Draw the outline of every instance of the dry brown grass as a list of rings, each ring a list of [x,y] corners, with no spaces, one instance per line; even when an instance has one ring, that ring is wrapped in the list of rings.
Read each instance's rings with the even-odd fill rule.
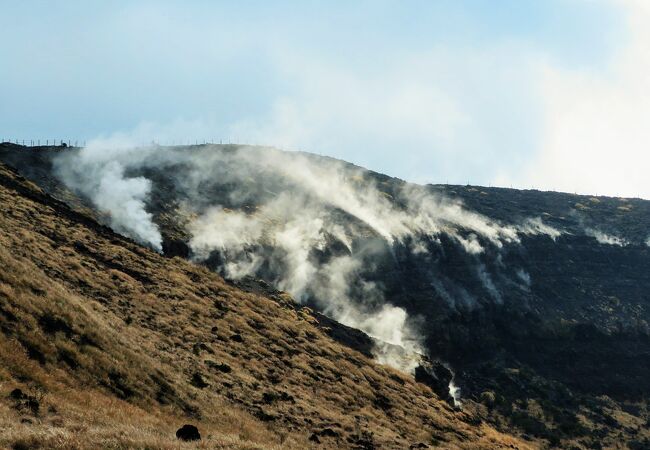
[[[308,310],[298,311],[282,305],[287,299],[280,296],[274,299],[239,290],[206,269],[177,258],[166,259],[119,236],[66,209],[0,166],[0,306],[0,446],[66,448],[185,448],[174,437],[175,430],[184,423],[196,423],[205,438],[199,448],[309,448],[309,436],[329,427],[337,436],[320,438],[325,448],[353,447],[363,435],[382,448],[407,448],[416,442],[435,443],[444,448],[528,448],[520,440],[502,435],[465,412],[455,411],[426,388],[392,369],[375,364],[362,355],[331,340],[314,325],[315,320]],[[15,387],[42,397],[38,413],[18,411],[8,395]],[[389,406],[377,406],[380,395],[388,399]],[[197,387],[196,373],[207,386]],[[232,339],[238,333],[244,342]]]

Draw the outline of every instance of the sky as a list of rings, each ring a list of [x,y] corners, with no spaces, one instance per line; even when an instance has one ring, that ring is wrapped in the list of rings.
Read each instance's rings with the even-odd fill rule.
[[[190,0],[182,1],[0,0],[0,139],[64,139],[84,141],[115,136],[138,143],[216,141],[267,145],[328,155],[417,183],[446,183],[529,188],[649,199],[650,95],[650,2],[645,0],[524,0],[224,1]]]

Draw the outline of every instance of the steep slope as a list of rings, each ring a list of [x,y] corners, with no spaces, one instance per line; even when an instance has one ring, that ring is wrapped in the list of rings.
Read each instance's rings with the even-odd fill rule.
[[[247,286],[251,277],[264,279],[272,286],[289,291],[303,304],[388,342],[443,360],[454,370],[466,412],[475,409],[493,425],[504,431],[516,430],[562,448],[643,448],[650,445],[648,401],[650,394],[650,246],[650,201],[467,186],[414,185],[330,158],[259,147],[219,146],[59,149],[0,146],[0,156],[52,193],[80,210],[91,208],[100,221],[170,256],[189,258]],[[362,339],[355,346],[382,361],[413,371],[411,361],[395,357],[394,346],[385,347]],[[328,333],[350,344],[349,336]]]
[[[177,258],[167,259],[115,233],[51,197],[4,165],[0,165],[0,410],[0,445],[12,448],[48,447],[53,448],[180,448],[173,434],[182,423],[196,423],[204,438],[198,446],[202,448],[307,448],[311,446],[365,448],[406,448],[417,443],[450,448],[528,448],[523,442],[497,432],[470,411],[455,411],[423,385],[397,371],[376,364],[361,353],[341,345],[327,336],[309,309],[297,307],[285,293],[246,292],[204,268]]]

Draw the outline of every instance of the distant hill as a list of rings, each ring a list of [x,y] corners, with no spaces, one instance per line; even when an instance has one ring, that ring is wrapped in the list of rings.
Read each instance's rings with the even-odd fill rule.
[[[341,326],[343,336],[327,329],[328,339],[335,337],[378,361],[418,375],[408,352],[423,352],[447,365],[455,373],[451,394],[459,394],[464,413],[496,429],[525,438],[535,447],[640,448],[649,445],[650,347],[650,201],[471,186],[415,185],[329,158],[260,147],[219,146],[163,147],[125,150],[28,148],[2,145],[0,159],[56,197],[82,213],[169,257],[190,259],[231,280],[232,285],[260,292],[287,291],[302,305],[375,337],[377,342]],[[426,445],[452,446],[430,438]],[[145,254],[162,261],[153,251]],[[399,419],[392,413],[386,423]]]

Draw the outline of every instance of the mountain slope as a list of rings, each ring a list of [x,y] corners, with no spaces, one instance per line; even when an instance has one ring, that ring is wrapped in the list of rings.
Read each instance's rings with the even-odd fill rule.
[[[528,448],[523,442],[495,431],[471,411],[455,411],[424,386],[397,371],[376,364],[363,355],[328,338],[309,309],[296,307],[287,295],[270,290],[270,295],[243,291],[204,268],[177,258],[167,259],[116,234],[51,197],[7,167],[0,164],[0,347],[0,407],[2,411],[0,445],[16,448],[39,446],[58,448],[179,448],[173,432],[184,423],[197,424],[204,438],[200,448],[305,448],[313,446],[372,448],[404,448],[421,443],[452,448]]]
[[[446,363],[455,373],[454,386],[459,387],[465,412],[474,411],[503,432],[517,432],[560,448],[643,448],[650,445],[648,400],[650,396],[650,246],[650,202],[646,200],[582,196],[571,194],[469,186],[415,185],[330,158],[269,148],[225,145],[121,148],[94,146],[82,149],[40,148],[0,145],[0,159],[9,162],[47,191],[116,230],[168,255],[191,259],[258,293],[272,292],[253,279],[264,279],[270,286],[289,291],[299,303],[379,338],[382,343],[345,328],[322,329],[330,336],[382,361],[419,377],[412,360],[394,349],[425,353]],[[440,377],[436,391],[445,398],[445,377]],[[321,324],[331,319],[318,315]]]

